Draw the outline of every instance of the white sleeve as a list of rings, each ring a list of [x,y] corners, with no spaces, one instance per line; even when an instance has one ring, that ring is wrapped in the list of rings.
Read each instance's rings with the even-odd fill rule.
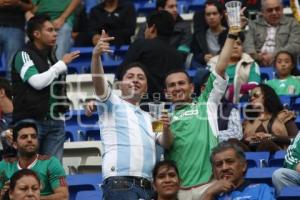
[[[60,60],[52,66],[45,72],[38,74],[34,75],[28,79],[28,83],[35,89],[37,90],[41,90],[46,87],[50,85],[53,81],[56,78],[61,74],[66,71],[67,71],[67,67],[65,63],[64,62]]]

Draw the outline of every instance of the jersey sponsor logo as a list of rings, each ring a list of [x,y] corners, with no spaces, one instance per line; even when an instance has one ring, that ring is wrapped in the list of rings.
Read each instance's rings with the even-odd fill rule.
[[[177,115],[173,116],[172,121],[175,121],[183,119],[187,117],[193,116],[197,116],[199,113],[200,112],[196,109],[192,109],[194,110],[189,110],[179,114],[180,115]]]

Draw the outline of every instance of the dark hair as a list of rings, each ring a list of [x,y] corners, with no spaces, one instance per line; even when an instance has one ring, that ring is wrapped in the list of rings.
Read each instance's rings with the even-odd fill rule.
[[[296,60],[294,55],[288,51],[282,50],[284,51],[280,51],[275,55],[274,59],[274,63],[273,64],[275,68],[276,66],[276,61],[279,55],[281,54],[285,54],[289,55],[290,59],[291,58],[293,69],[291,71],[291,75],[298,76],[300,75],[300,73],[298,69],[297,70],[297,65]]]
[[[29,36],[30,41],[34,41],[34,34],[33,36],[34,31],[40,30],[45,22],[51,20],[49,16],[47,15],[41,14],[43,15],[36,15],[31,18],[27,23],[27,27],[26,31],[28,38]]]
[[[9,191],[13,191],[15,189],[17,181],[23,177],[26,176],[30,176],[34,177],[38,182],[40,186],[40,180],[38,176],[33,170],[28,169],[24,168],[26,169],[22,169],[15,172],[12,176],[10,180],[9,187]]]
[[[216,0],[209,0],[205,2],[203,12],[203,19],[204,25],[206,28],[204,29],[207,29],[209,27],[205,19],[205,10],[207,6],[214,6],[216,7],[219,14],[223,16],[221,22],[222,25],[226,27],[227,27],[226,18],[225,20],[224,13],[225,9],[223,4],[220,2]]]
[[[142,64],[138,62],[134,62],[132,63],[131,63],[121,68],[120,74],[118,75],[118,79],[121,80],[122,80],[127,71],[132,68],[137,67],[141,69],[144,73],[148,81],[149,75],[147,68]]]
[[[223,152],[229,149],[230,149],[234,150],[237,156],[241,161],[246,162],[246,157],[244,152],[242,148],[236,144],[229,142],[225,141],[220,143],[215,147],[213,148],[210,157],[210,161],[213,167],[214,163],[214,158],[216,154]]]
[[[263,97],[264,97],[263,104],[267,112],[271,113],[272,117],[276,117],[278,113],[284,109],[280,99],[274,90],[269,86],[265,84],[260,84],[254,88],[260,87],[259,88],[261,89]],[[255,112],[253,112],[251,104],[246,107],[246,113],[245,111],[246,117],[247,119],[248,117],[250,121],[254,121],[250,119],[253,119],[257,117],[258,117],[259,113]]]
[[[156,163],[153,169],[152,173],[153,179],[153,181],[154,183],[157,177],[158,172],[161,167],[165,166],[169,168],[173,168],[175,171],[178,177],[179,177],[179,172],[177,167],[174,161],[170,160],[162,160],[164,161],[160,161]]]
[[[0,89],[4,89],[5,93],[8,98],[12,100],[12,90],[10,82],[8,80],[1,77],[0,78]]]
[[[13,128],[13,141],[17,142],[18,133],[21,129],[25,128],[29,128],[30,127],[34,129],[35,129],[36,132],[38,132],[38,129],[35,121],[31,119],[23,119],[23,120],[16,122]]]
[[[165,7],[168,0],[156,0],[156,9],[160,8],[164,8]]]
[[[172,35],[174,27],[175,22],[174,21],[172,15],[168,12],[164,10],[159,10],[161,11],[155,11],[148,16],[147,19],[147,26],[150,27],[154,25],[155,25],[157,31],[157,35],[160,36],[164,36],[168,37]]]
[[[164,85],[166,89],[166,80],[169,75],[176,73],[184,73],[186,76],[190,84],[191,82],[192,84],[192,79],[187,72],[183,69],[177,68],[178,69],[173,69],[167,72],[165,76],[165,80],[164,78],[165,82]]]

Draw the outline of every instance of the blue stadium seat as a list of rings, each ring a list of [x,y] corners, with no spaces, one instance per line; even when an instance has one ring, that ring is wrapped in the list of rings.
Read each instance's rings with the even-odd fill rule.
[[[98,173],[96,174],[83,174],[71,175],[67,176],[67,181],[69,189],[69,195],[70,193],[69,199],[72,200],[76,200],[77,193],[80,191],[95,191],[100,189],[100,185],[102,182],[102,174]]]
[[[270,152],[245,152],[246,159],[248,163],[248,168],[255,167],[260,167],[261,163],[262,162],[267,165],[270,155]]]
[[[280,151],[276,151],[273,156],[272,155],[269,161],[269,167],[283,167],[283,165],[286,153],[286,150],[278,150]]]
[[[268,67],[260,67],[260,71],[262,83],[263,82],[274,78],[274,72],[275,74],[274,69],[274,68],[270,66],[266,66]]]
[[[6,75],[6,69],[4,65],[5,61],[4,60],[4,56],[3,55],[1,56],[0,54],[0,76],[3,77]]]
[[[156,5],[155,1],[147,0],[149,1],[143,1],[135,2],[134,4],[138,14],[143,16],[147,16],[148,14],[152,12],[156,9]]]
[[[69,64],[68,73],[80,73],[89,72],[90,70],[90,66],[92,55],[93,47],[74,47],[70,50],[72,51],[76,51],[79,50],[80,52],[80,56],[76,59],[72,61],[73,62]]]
[[[118,66],[122,63],[123,59],[121,57],[117,57],[117,60],[115,56],[107,54],[103,54],[102,57],[102,63],[106,74],[107,73],[115,73]]]
[[[272,186],[272,175],[275,170],[279,168],[277,167],[267,167],[263,168],[248,168],[247,172],[246,173],[245,179],[251,182],[252,183],[265,183],[271,186]]]
[[[190,12],[199,11],[204,9],[204,6],[205,0],[193,0],[188,6],[188,11]]]
[[[287,187],[283,188],[283,189],[280,194],[277,198],[277,200],[299,200],[300,198],[300,186],[296,187]]]
[[[102,198],[103,194],[101,190],[93,190],[91,191],[79,191],[76,196],[76,200],[85,200],[83,199],[90,200],[102,200]]]
[[[282,103],[284,107],[289,108],[290,108],[291,102],[291,96],[287,95],[280,95],[279,97],[281,101],[281,103]]]
[[[90,13],[91,9],[99,3],[99,0],[84,0],[85,7],[86,9],[86,13]]]
[[[292,96],[291,99],[291,106],[290,104],[291,110],[297,111],[295,112],[299,112],[296,114],[300,114],[300,97],[299,95],[297,96]]]
[[[298,128],[299,130],[300,128],[300,115],[297,115],[295,122]]]

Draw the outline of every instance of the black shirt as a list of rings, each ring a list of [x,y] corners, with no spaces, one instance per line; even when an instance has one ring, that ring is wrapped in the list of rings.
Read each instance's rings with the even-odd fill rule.
[[[101,34],[102,28],[107,32],[109,36],[115,37],[115,39],[110,43],[115,45],[130,44],[130,37],[135,33],[136,23],[136,14],[135,9],[133,3],[120,0],[116,9],[112,12],[107,12],[104,8],[104,2],[96,6],[91,10],[89,18],[89,31],[93,34]]]
[[[146,39],[136,40],[130,47],[127,53],[124,61],[118,71],[117,77],[121,80],[120,74],[122,70],[122,67],[134,62],[139,62],[144,65],[147,69],[149,74],[148,79],[148,91],[149,99],[153,99],[154,92],[156,96],[160,95],[160,99],[165,100],[164,95],[164,82],[165,76],[169,71],[174,69],[183,68],[183,59],[181,54],[173,47],[168,43],[168,38],[161,37],[157,37],[153,39]]]

